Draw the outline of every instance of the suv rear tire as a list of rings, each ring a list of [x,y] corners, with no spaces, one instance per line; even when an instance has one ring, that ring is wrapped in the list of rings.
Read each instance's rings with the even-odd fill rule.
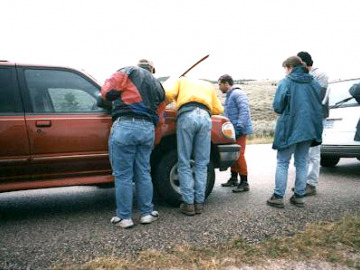
[[[169,204],[176,207],[179,206],[182,200],[181,197],[179,180],[177,170],[177,150],[171,150],[163,156],[157,165],[155,170],[153,182],[156,189],[160,197],[166,201]],[[215,178],[215,172],[213,164],[210,159],[210,163],[208,167],[208,171],[206,188],[205,195],[206,199],[210,194],[214,186]],[[191,160],[191,166],[193,167],[195,161]]]

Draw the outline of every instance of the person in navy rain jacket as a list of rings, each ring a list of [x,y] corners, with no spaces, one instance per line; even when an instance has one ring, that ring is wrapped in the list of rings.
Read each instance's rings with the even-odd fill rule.
[[[284,197],[287,185],[288,171],[289,164],[292,154],[294,154],[294,163],[296,170],[294,193],[290,200],[291,203],[300,207],[304,207],[304,198],[306,186],[308,153],[311,146],[315,146],[321,144],[322,140],[323,121],[322,102],[322,90],[320,85],[309,72],[302,60],[297,56],[291,56],[283,62],[283,66],[287,75],[279,84],[276,91],[273,103],[274,111],[280,115],[277,121],[273,145],[273,149],[277,149],[277,165],[275,177],[275,189],[273,194],[267,202],[268,205],[281,208],[284,207],[283,197]]]

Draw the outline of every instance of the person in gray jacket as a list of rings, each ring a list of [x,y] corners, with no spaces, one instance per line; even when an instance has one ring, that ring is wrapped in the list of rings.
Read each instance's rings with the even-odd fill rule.
[[[313,68],[313,61],[311,56],[308,52],[302,51],[297,54],[306,65],[309,72],[320,85],[322,88],[322,94],[321,99],[322,97],[323,113],[323,125],[325,124],[325,120],[329,115],[329,109],[328,90],[329,92],[328,83],[328,76],[318,68]],[[308,164],[307,183],[306,187],[305,196],[311,196],[316,194],[316,187],[318,183],[320,171],[320,145],[313,147],[309,150]]]
[[[252,126],[249,102],[246,92],[238,86],[234,86],[233,78],[227,74],[220,76],[218,82],[221,92],[226,93],[226,98],[224,107],[225,109],[225,116],[228,117],[231,122],[234,126],[236,135],[236,141],[241,147],[240,157],[231,167],[231,177],[227,182],[222,184],[223,187],[229,187],[238,186],[232,191],[235,193],[249,191],[247,164],[245,158],[246,139],[248,135],[253,133],[253,126]],[[238,175],[240,175],[240,183],[238,183]]]

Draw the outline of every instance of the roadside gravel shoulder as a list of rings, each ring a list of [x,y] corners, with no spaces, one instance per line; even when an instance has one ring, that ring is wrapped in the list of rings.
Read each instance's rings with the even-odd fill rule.
[[[355,268],[350,268],[346,266],[333,264],[327,262],[321,261],[298,262],[294,261],[290,261],[280,260],[273,261],[269,260],[265,265],[257,266],[244,266],[239,268],[234,266],[223,268],[220,270],[352,270]]]
[[[100,257],[114,257],[119,258],[136,257],[139,252],[150,249],[162,251],[167,251],[179,246],[188,245],[201,248],[225,243],[239,237],[248,243],[258,243],[274,236],[288,236],[305,229],[306,224],[324,221],[335,221],[346,215],[360,216],[360,180],[360,165],[358,161],[341,161],[336,169],[322,169],[318,195],[307,199],[305,208],[301,209],[289,204],[294,174],[294,168],[289,169],[289,181],[285,209],[274,209],[265,204],[273,190],[276,159],[276,152],[271,150],[271,145],[248,145],[247,151],[250,191],[242,194],[233,194],[229,188],[223,188],[219,185],[227,180],[229,173],[216,171],[217,178],[214,190],[207,200],[204,213],[193,217],[185,217],[176,209],[157,201],[155,205],[160,214],[160,219],[149,225],[137,225],[134,229],[126,230],[115,228],[109,222],[114,213],[114,189],[100,189],[96,187],[74,187],[13,192],[0,194],[0,269],[46,269],[53,265],[70,264],[81,264]],[[135,211],[134,219],[137,223],[140,215]]]

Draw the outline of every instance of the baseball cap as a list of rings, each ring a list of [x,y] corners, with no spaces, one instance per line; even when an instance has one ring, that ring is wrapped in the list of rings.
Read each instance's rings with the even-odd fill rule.
[[[155,68],[152,61],[150,60],[145,59],[141,59],[141,61],[140,59],[137,65],[138,66],[147,70],[153,73],[155,73]]]

